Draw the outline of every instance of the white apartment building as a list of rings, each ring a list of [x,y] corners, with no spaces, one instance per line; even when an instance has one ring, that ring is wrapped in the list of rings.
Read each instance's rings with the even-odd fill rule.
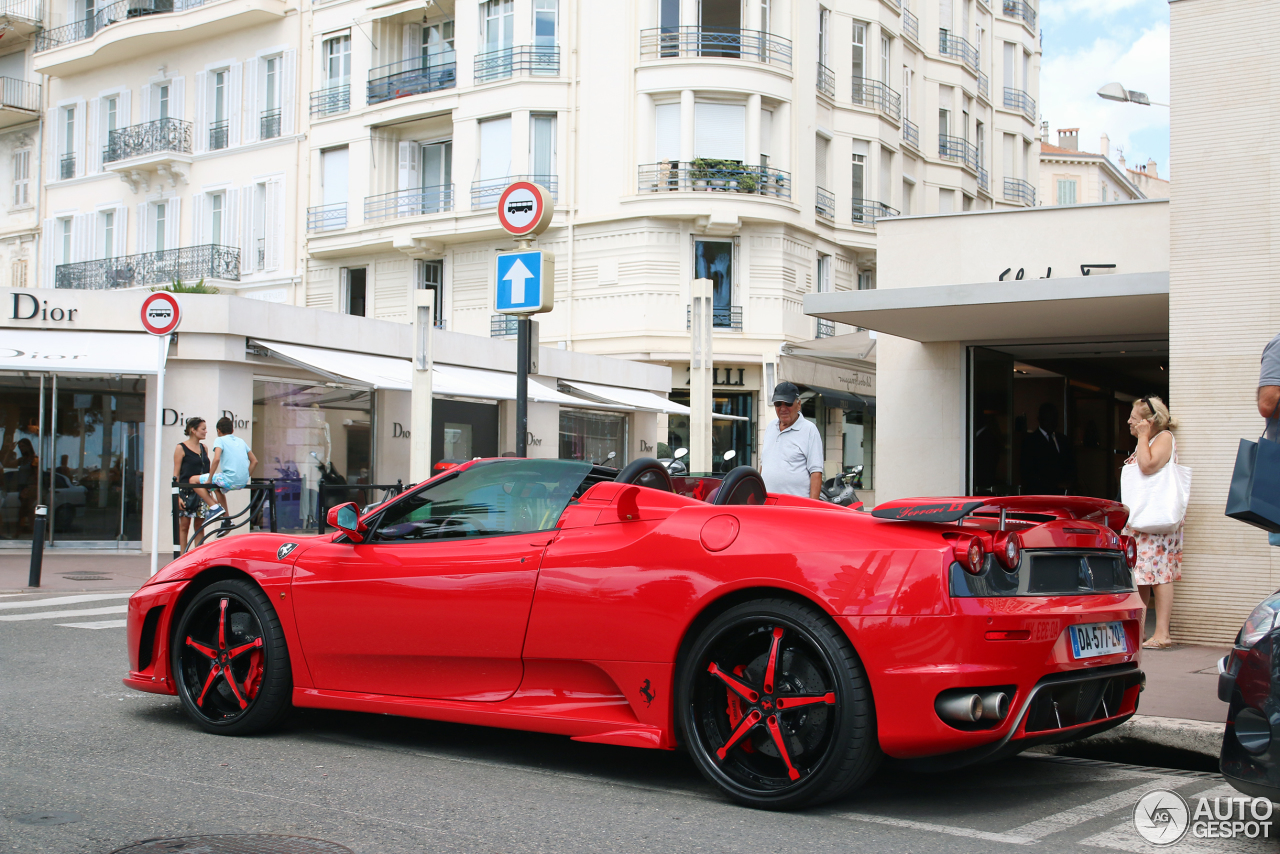
[[[39,0],[6,0],[0,7],[0,184],[7,188],[0,198],[0,286],[23,287],[33,285],[39,244],[40,134],[41,130],[42,88],[31,67],[34,38],[43,21],[43,3]]]
[[[1127,201],[1148,198],[1130,178],[1134,172],[1112,162],[1110,158],[1110,141],[1106,133],[1101,136],[1099,153],[1080,150],[1078,128],[1058,129],[1058,142],[1055,146],[1043,138],[1039,145],[1039,198],[1044,205],[1066,205]]]

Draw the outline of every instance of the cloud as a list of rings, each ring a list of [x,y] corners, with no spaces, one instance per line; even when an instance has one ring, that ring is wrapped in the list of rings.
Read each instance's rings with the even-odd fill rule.
[[[1044,0],[1041,5],[1041,13],[1044,18],[1054,21],[1064,21],[1081,16],[1093,18],[1109,18],[1140,9],[1167,14],[1167,0]]]
[[[1130,168],[1152,156],[1157,160],[1164,178],[1168,173],[1167,150],[1169,111],[1167,107],[1138,105],[1106,101],[1096,95],[1096,90],[1108,82],[1120,82],[1130,89],[1146,92],[1153,101],[1169,103],[1169,24],[1160,22],[1144,29],[1133,43],[1124,43],[1112,37],[1101,37],[1077,49],[1054,54],[1048,47],[1043,55],[1040,79],[1040,113],[1051,129],[1050,142],[1057,142],[1051,131],[1064,127],[1080,127],[1082,149],[1097,151],[1101,134],[1108,133],[1113,148],[1122,147]],[[1157,149],[1138,151],[1132,143],[1135,135],[1149,130],[1165,144]],[[1103,0],[1062,0],[1058,5],[1092,5]],[[1145,139],[1151,139],[1153,134],[1144,133]]]

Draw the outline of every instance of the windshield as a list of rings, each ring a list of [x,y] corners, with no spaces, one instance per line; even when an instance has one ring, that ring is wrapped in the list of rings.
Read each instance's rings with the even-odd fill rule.
[[[383,542],[490,536],[502,534],[532,532],[552,529],[568,504],[592,472],[592,465],[581,461],[512,459],[477,462],[459,472],[447,475],[393,503],[375,523],[372,540]]]

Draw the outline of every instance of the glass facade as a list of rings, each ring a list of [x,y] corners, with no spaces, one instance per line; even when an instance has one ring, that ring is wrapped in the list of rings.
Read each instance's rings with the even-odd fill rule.
[[[597,464],[621,467],[627,463],[627,414],[604,411],[561,408],[559,418],[559,459],[581,460]],[[611,451],[615,456],[611,461],[608,456]]]
[[[716,473],[740,465],[758,466],[754,458],[755,438],[755,420],[754,405],[756,392],[732,392],[713,390],[712,413],[743,416],[746,421],[714,419],[712,429],[712,445],[713,468]],[[667,449],[659,447],[658,457],[668,457],[679,447],[689,448],[689,417],[681,415],[671,415],[668,419]],[[690,396],[688,390],[673,390],[669,396],[672,402],[689,405]],[[731,449],[736,452],[734,458],[726,464],[723,458],[724,453]]]

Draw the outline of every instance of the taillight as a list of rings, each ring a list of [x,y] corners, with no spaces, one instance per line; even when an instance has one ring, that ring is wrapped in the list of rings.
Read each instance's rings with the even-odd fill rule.
[[[1019,567],[1021,555],[1021,538],[1017,532],[1009,532],[997,541],[995,551],[998,560],[1006,570],[1013,571]]]
[[[978,574],[982,571],[985,558],[985,550],[981,539],[975,536],[970,539],[963,552],[957,554],[957,558],[965,570],[971,574]]]
[[[1136,538],[1129,536],[1122,536],[1120,540],[1127,564],[1130,569],[1135,568],[1138,560],[1138,550]]]

